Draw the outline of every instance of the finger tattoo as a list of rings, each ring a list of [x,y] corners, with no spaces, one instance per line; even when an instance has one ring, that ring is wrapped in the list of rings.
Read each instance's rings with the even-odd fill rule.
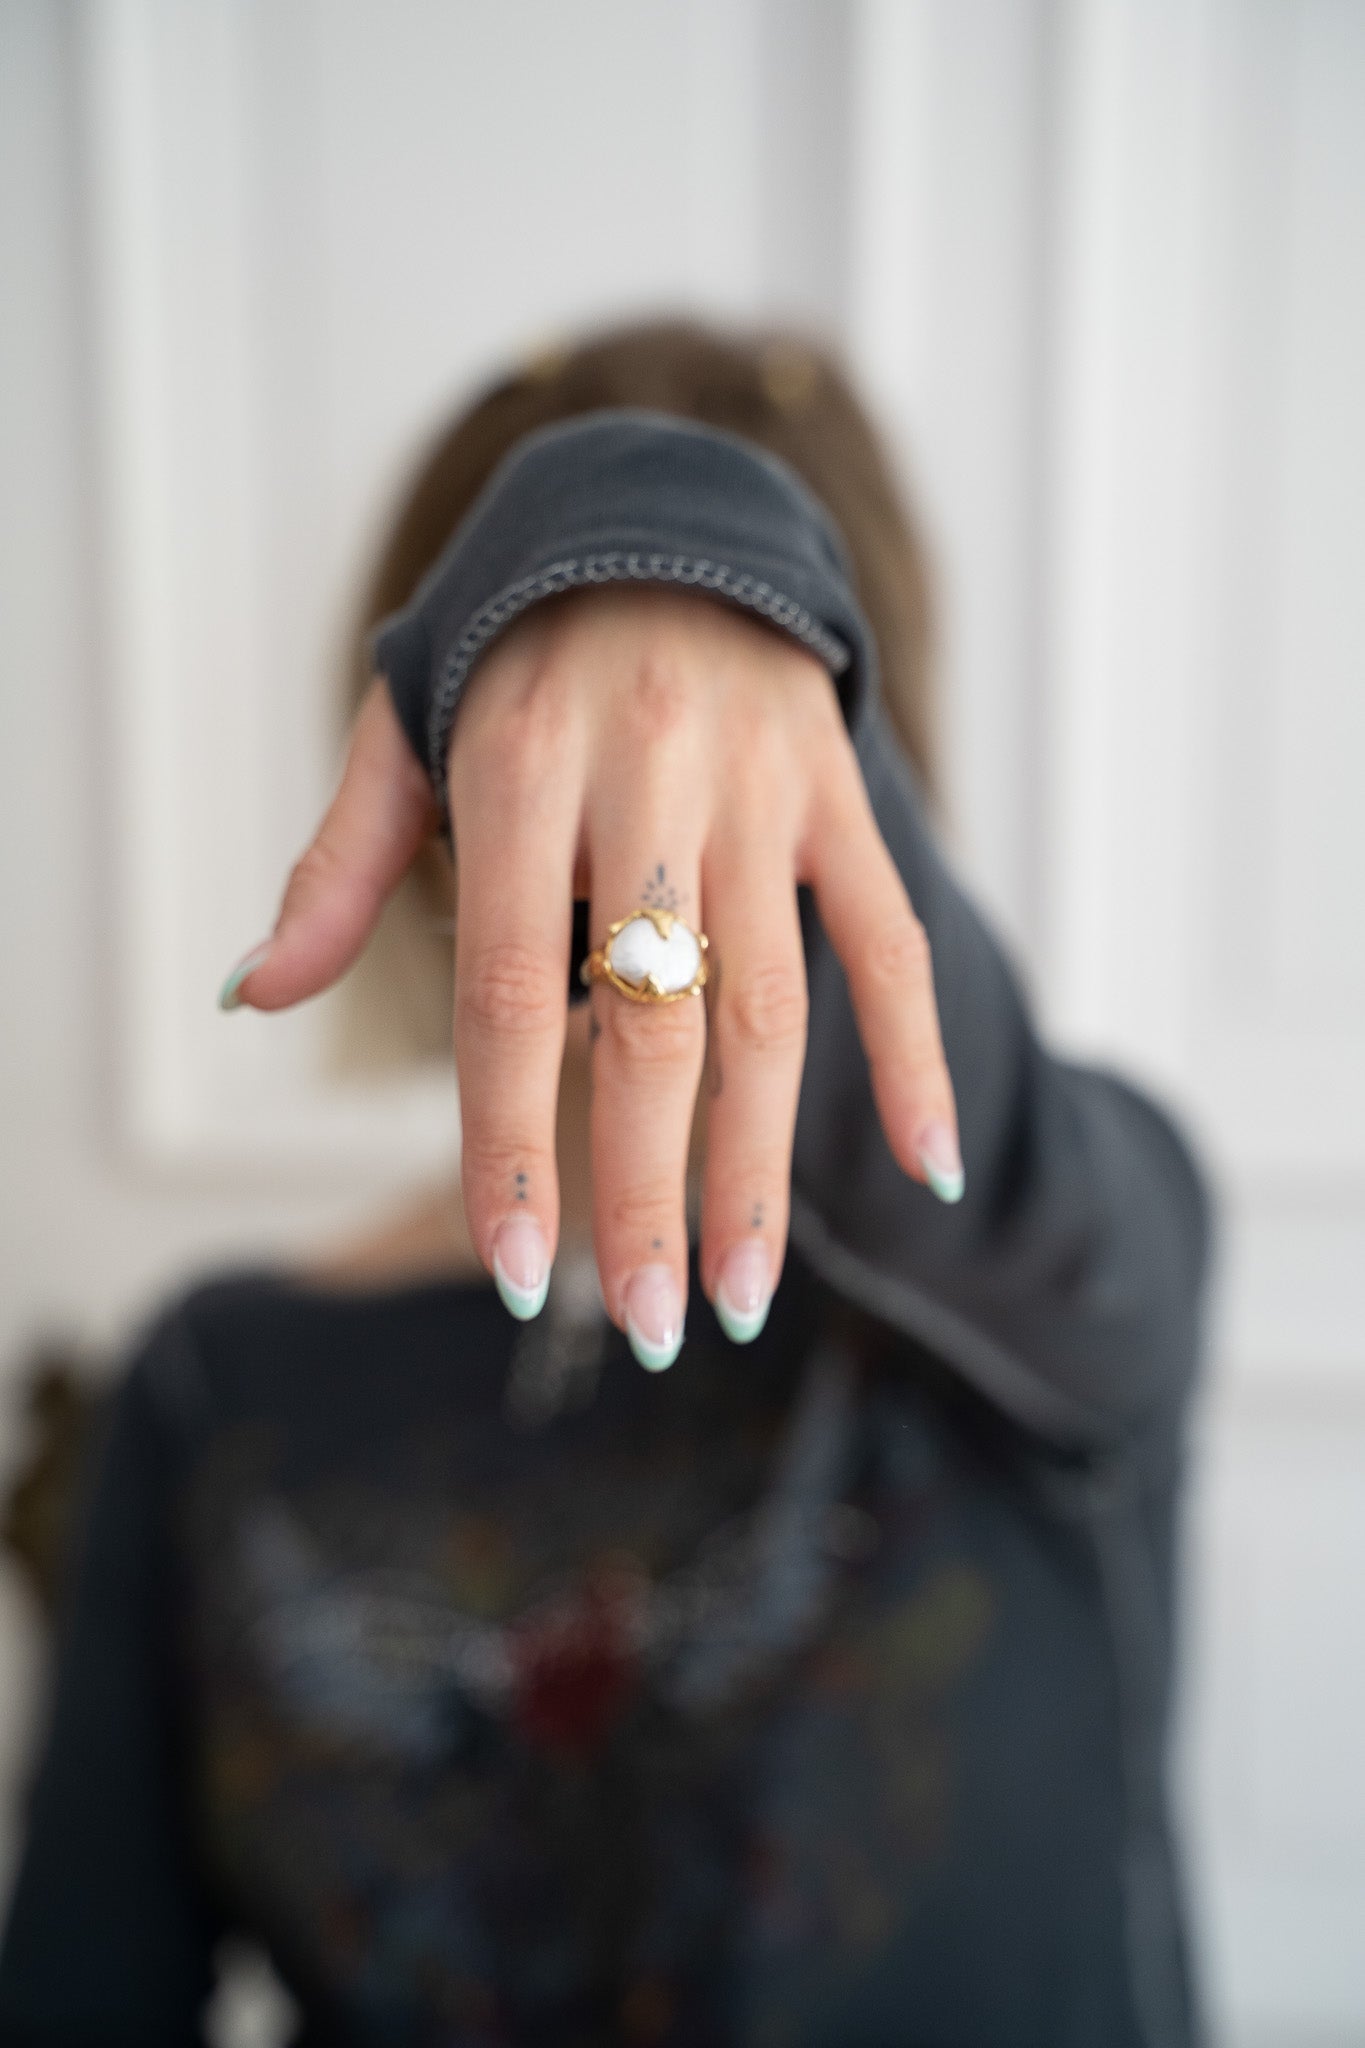
[[[666,867],[663,862],[659,862],[645,883],[641,893],[641,903],[647,907],[674,912],[679,911],[685,899],[667,878]]]

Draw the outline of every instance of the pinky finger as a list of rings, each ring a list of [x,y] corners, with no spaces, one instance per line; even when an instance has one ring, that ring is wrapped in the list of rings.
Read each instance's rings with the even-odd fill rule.
[[[915,914],[858,778],[829,809],[810,845],[808,873],[825,930],[844,968],[869,1065],[879,1117],[894,1157],[907,1173],[926,1184],[943,1203],[957,1203],[965,1190],[955,1099],[940,1032],[928,936]]]

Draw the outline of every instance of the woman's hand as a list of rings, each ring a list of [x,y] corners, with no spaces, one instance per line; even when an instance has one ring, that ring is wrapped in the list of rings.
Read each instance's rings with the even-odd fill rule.
[[[962,1191],[954,1100],[941,1045],[927,942],[875,825],[832,681],[814,658],[775,631],[700,595],[608,589],[538,607],[484,656],[459,707],[448,769],[458,880],[454,1041],[462,1107],[464,1200],[473,1243],[512,1307],[533,1314],[541,1305],[560,1226],[553,1132],[566,1022],[571,895],[590,897],[592,943],[643,901],[661,902],[710,936],[707,1001],[637,1004],[602,982],[592,988],[594,1239],[606,1307],[646,1365],[670,1364],[680,1345],[689,1269],[684,1200],[688,1143],[708,1032],[711,1040],[701,1252],[702,1283],[730,1334],[743,1341],[760,1329],[785,1251],[793,1134],[805,1046],[807,1000],[795,886],[808,882],[850,985],[886,1139],[901,1168],[951,1201]],[[266,1010],[287,1007],[333,983],[361,952],[383,903],[438,822],[427,782],[377,681],[362,707],[339,795],[291,876],[273,940],[240,969],[230,996]]]

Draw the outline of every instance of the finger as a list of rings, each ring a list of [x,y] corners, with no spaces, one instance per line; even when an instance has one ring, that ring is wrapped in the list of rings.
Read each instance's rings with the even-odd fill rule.
[[[219,1006],[228,1011],[246,1003],[261,1010],[281,1010],[319,993],[337,980],[361,953],[385,902],[435,827],[437,814],[430,785],[399,724],[386,685],[378,679],[370,687],[358,716],[341,784],[313,842],[292,870],[272,936],[238,963],[220,991]]]
[[[862,780],[850,753],[845,767],[828,763],[806,865],[825,930],[845,970],[871,1075],[880,1120],[894,1157],[909,1175],[925,1183],[943,1202],[958,1202],[965,1189],[953,1090],[941,1039],[928,940],[875,822]]]
[[[762,829],[771,813],[741,836],[732,836],[707,849],[703,892],[713,961],[708,989],[708,1097],[701,1267],[702,1283],[727,1334],[736,1342],[750,1342],[764,1326],[786,1245],[793,1136],[806,1042],[807,993],[791,851],[779,835]]]
[[[601,982],[592,993],[593,1086],[591,1124],[595,1240],[604,1300],[641,1364],[654,1371],[670,1366],[681,1346],[687,1298],[688,1248],[685,1208],[686,1167],[693,1111],[705,1044],[705,1017],[701,999],[694,994],[669,1003],[639,1003]],[[607,927],[643,902],[656,902],[698,929],[699,857],[691,831],[680,822],[660,828],[657,811],[642,805],[639,816],[606,827],[606,837],[593,848],[592,933],[595,945],[604,943]]]
[[[532,690],[519,710],[470,732],[451,758],[450,785],[458,874],[454,1039],[461,1108],[463,1196],[472,1239],[511,1313],[525,1321],[544,1305],[560,1224],[555,1150],[556,1107],[566,1025],[574,863],[582,800],[582,772],[575,739],[546,693]]]

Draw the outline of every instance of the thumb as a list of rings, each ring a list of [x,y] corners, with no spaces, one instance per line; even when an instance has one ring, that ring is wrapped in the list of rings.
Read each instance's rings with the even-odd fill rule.
[[[358,715],[341,784],[314,839],[291,872],[274,932],[232,969],[219,995],[219,1007],[228,1011],[245,1004],[263,1010],[285,1009],[322,991],[337,980],[362,952],[382,907],[437,824],[437,810],[428,781],[399,724],[384,682],[373,682]]]

